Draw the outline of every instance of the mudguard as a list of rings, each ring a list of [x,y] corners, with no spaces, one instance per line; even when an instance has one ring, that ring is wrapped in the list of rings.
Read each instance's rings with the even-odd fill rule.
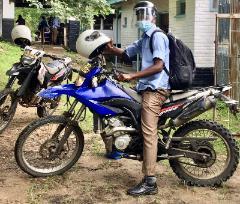
[[[77,95],[75,93],[78,87],[73,84],[64,84],[66,85],[62,85],[51,87],[50,87],[39,92],[37,95],[43,98],[49,99],[53,99],[58,97],[62,95],[66,95],[74,97]]]
[[[75,86],[75,84],[68,84],[59,86],[51,87],[42,91],[37,95],[43,98],[47,98],[52,99],[56,98],[62,95],[67,95],[73,97],[90,109],[92,112],[96,113],[101,116],[112,116],[116,115],[120,113],[119,109],[114,108],[107,105],[101,104],[101,102],[110,100],[114,98],[122,98],[131,100],[131,97],[119,88],[117,85],[106,79],[100,82],[97,87],[92,87],[91,83],[93,78],[100,73],[101,69],[99,67],[95,67],[86,74],[84,82],[81,86]]]
[[[14,64],[13,64],[12,68],[9,70],[7,70],[6,75],[11,76],[15,76],[19,75],[20,71],[23,69],[28,69],[28,67],[24,68],[20,66],[22,65],[20,63],[16,63]]]

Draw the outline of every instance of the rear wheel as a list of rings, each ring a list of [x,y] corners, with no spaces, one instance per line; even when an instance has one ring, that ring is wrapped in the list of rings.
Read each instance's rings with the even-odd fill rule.
[[[2,133],[8,126],[12,120],[15,114],[17,106],[17,101],[14,96],[14,91],[11,89],[4,89],[4,90],[0,92],[0,133]]]
[[[15,156],[17,163],[23,171],[35,177],[39,177],[50,176],[64,173],[66,171],[72,167],[77,161],[81,155],[83,150],[84,144],[84,139],[83,134],[79,126],[67,125],[68,119],[62,116],[50,116],[35,121],[27,126],[21,133],[16,142],[15,147]],[[57,147],[67,128],[71,130],[70,134],[63,146],[62,150],[56,154]]]
[[[193,121],[181,127],[174,133],[173,137],[200,138],[205,138],[210,140],[200,141],[202,142],[197,142],[196,141],[194,145],[190,144],[191,148],[187,150],[195,151],[209,155],[211,156],[204,160],[198,159],[193,159],[184,157],[176,159],[169,160],[170,165],[176,175],[188,185],[205,186],[219,186],[223,182],[227,180],[232,176],[236,169],[239,162],[239,150],[237,145],[230,132],[221,125],[220,125],[215,122],[201,120],[199,121]],[[189,146],[189,142],[185,140],[176,144],[175,143],[175,147],[181,148]]]

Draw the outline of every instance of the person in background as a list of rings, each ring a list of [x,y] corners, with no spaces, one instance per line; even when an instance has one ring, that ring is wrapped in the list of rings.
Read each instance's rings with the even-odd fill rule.
[[[64,45],[64,30],[65,24],[64,23],[60,23],[60,26],[58,36],[58,41],[60,45]]]
[[[40,31],[41,35],[41,43],[44,44],[45,40],[44,32],[48,32],[49,30],[49,26],[45,16],[43,16],[42,15],[41,20],[38,26],[38,30]]]
[[[53,33],[52,35],[53,31],[53,16],[50,16],[48,19],[48,24],[50,28],[50,43],[53,44],[53,37],[52,39],[53,35],[52,37]]]
[[[54,16],[52,26],[52,42],[55,46],[57,44],[58,30],[60,26],[60,22],[59,18]]]
[[[17,21],[15,22],[19,25],[25,25],[25,19],[21,16],[23,15],[19,15]]]

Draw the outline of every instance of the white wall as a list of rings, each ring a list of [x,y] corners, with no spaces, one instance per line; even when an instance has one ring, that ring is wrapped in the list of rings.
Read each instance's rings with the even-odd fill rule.
[[[169,0],[169,26],[170,30],[176,37],[180,39],[189,46],[190,49],[194,50],[194,30],[195,12],[195,0],[186,0],[186,12],[184,16],[176,16],[176,0]]]
[[[133,8],[136,2],[135,0],[129,0],[129,1],[122,3],[121,8],[121,45],[123,49],[127,46],[133,42],[138,39],[138,32],[136,26],[135,27],[136,22],[134,18],[133,12]],[[123,27],[124,23],[124,18],[127,17],[127,27]]]
[[[15,11],[14,3],[12,1],[10,4],[9,0],[3,0],[3,18],[14,19]]]
[[[186,0],[186,12],[185,16],[180,17],[176,17],[176,0],[169,0],[169,20],[170,28],[174,35],[180,39],[185,43],[192,49],[195,59],[197,67],[213,67],[215,60],[215,46],[214,44],[215,36],[216,12],[210,12],[210,0]]]
[[[194,43],[195,41],[194,48],[194,54],[197,66],[200,67],[214,67],[215,59],[215,43],[214,45],[215,37],[216,16],[216,12],[210,12],[210,0],[195,0],[196,2],[196,6],[195,10],[196,14],[195,23],[195,32]]]
[[[121,23],[121,18],[118,18],[118,23],[115,17],[114,19],[113,22],[113,31],[112,38],[114,43],[122,44],[121,43],[121,26],[122,28]],[[118,26],[118,42],[116,42],[117,36],[116,32],[117,28],[117,24]]]
[[[3,11],[2,4],[3,6],[2,1],[4,0],[0,0],[0,38],[2,35],[2,14],[3,12],[2,9]]]

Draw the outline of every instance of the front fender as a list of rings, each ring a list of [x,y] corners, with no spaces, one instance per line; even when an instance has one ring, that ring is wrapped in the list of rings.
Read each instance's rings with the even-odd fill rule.
[[[11,76],[15,76],[19,75],[19,70],[18,69],[20,65],[20,63],[17,63],[13,64],[13,65],[11,69],[7,70],[6,75]]]
[[[62,95],[75,96],[75,91],[80,87],[75,86],[75,84],[66,84],[64,85],[63,85],[51,87],[48,88],[39,92],[38,95],[39,96],[43,98],[49,99],[53,99],[58,97]]]
[[[27,72],[25,71],[31,69],[31,67],[29,66],[24,67],[20,64],[22,63],[16,63],[14,64],[13,64],[12,68],[6,72],[6,75],[11,76],[16,76],[20,74],[20,72]]]

